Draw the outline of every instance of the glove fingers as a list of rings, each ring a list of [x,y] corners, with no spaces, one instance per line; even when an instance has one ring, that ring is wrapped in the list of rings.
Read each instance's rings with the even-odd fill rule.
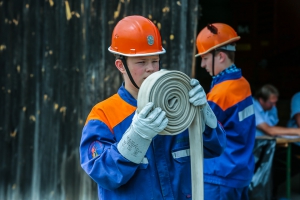
[[[192,79],[191,78],[190,83],[191,86],[195,86],[200,83],[199,82],[197,79],[196,79]]]
[[[156,129],[159,133],[160,132],[166,127],[168,123],[168,119],[166,118],[166,114],[163,110],[158,117],[157,117],[153,123],[156,127]]]
[[[149,113],[151,110],[154,104],[151,102],[150,102],[146,104],[144,108],[143,108],[139,114],[139,117],[142,118],[146,118]]]
[[[203,89],[201,85],[199,83],[198,85],[194,87],[194,88],[189,91],[189,97],[193,97],[194,95],[203,91]]]
[[[156,108],[152,111],[150,112],[146,118],[146,120],[150,123],[151,123],[156,120],[161,113],[162,113],[162,109],[158,107]]]
[[[207,102],[206,99],[207,98],[204,98],[198,99],[194,97],[195,98],[193,98],[189,100],[191,104],[192,103],[194,106],[198,106],[203,105]]]
[[[161,123],[158,128],[160,133],[162,131],[167,127],[168,123],[168,118],[164,118],[164,119]]]
[[[206,94],[203,92],[198,92],[192,96],[191,95],[189,100],[191,104],[192,103],[198,100],[206,102]]]
[[[164,119],[165,117],[166,119],[166,113],[163,111],[160,112],[160,113],[156,118],[153,123],[154,124],[157,126],[161,126],[160,125]]]

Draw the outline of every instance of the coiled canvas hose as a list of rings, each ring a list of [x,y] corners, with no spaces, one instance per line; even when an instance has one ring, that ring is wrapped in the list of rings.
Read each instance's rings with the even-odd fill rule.
[[[188,92],[193,88],[190,84],[190,78],[185,74],[179,71],[171,70],[173,71],[161,70],[154,73],[147,77],[140,87],[138,95],[138,104],[137,113],[149,102],[153,102],[155,107],[159,107],[166,112],[166,117],[169,119],[168,124],[164,131],[159,134],[164,135],[175,135],[182,132],[188,128],[189,130],[190,153],[191,165],[192,187],[192,200],[204,200],[203,185],[203,147],[201,119],[202,120],[200,108],[192,105],[189,101],[189,97]]]

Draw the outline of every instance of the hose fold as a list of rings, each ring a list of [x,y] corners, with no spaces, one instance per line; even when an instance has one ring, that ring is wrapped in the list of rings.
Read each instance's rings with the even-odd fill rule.
[[[189,91],[193,88],[190,84],[190,77],[182,72],[174,70],[161,70],[154,73],[147,77],[140,87],[138,95],[138,103],[137,112],[140,112],[143,107],[149,102],[154,102],[154,108],[159,107],[166,112],[166,116],[169,121],[167,127],[159,134],[164,135],[176,135],[182,132],[188,128],[189,130],[190,153],[191,165],[192,187],[192,200],[204,200],[203,183],[203,143],[202,134],[203,132],[201,124],[203,119],[200,111],[200,107],[193,106],[189,101]]]

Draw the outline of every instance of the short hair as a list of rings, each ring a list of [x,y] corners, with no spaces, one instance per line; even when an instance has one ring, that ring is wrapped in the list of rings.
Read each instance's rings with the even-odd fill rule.
[[[233,51],[220,50],[216,50],[216,54],[215,55],[220,52],[222,52],[226,54],[229,59],[233,62],[235,62],[235,52]]]
[[[216,53],[216,54],[220,52],[222,52],[226,54],[229,59],[233,62],[235,62],[235,51],[230,51],[222,49],[217,49],[219,48],[215,49]],[[230,45],[235,47],[236,45],[236,43],[231,43],[226,45]]]
[[[279,92],[277,88],[274,86],[270,84],[266,84],[264,85],[256,92],[255,97],[257,99],[261,98],[265,101],[267,101],[272,94],[278,97],[279,96]]]
[[[115,60],[119,59],[122,60],[124,58],[122,57],[126,57],[118,54],[114,54]]]

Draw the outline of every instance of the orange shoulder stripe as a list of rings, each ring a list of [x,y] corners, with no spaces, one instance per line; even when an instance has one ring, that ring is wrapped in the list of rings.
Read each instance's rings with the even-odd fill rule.
[[[118,94],[116,94],[111,97],[95,105],[92,110],[88,116],[86,121],[85,124],[87,124],[89,120],[95,119],[99,120],[103,122],[108,126],[111,131],[112,132],[113,132],[113,128],[117,125],[134,112],[135,112],[136,108],[136,107],[129,104],[122,99],[121,98]]]
[[[240,78],[236,80],[228,80],[221,83],[215,85],[211,91],[207,95],[207,99],[217,104],[223,111],[233,106],[234,105],[250,96],[251,96],[251,91],[250,86],[247,80],[243,77]]]

